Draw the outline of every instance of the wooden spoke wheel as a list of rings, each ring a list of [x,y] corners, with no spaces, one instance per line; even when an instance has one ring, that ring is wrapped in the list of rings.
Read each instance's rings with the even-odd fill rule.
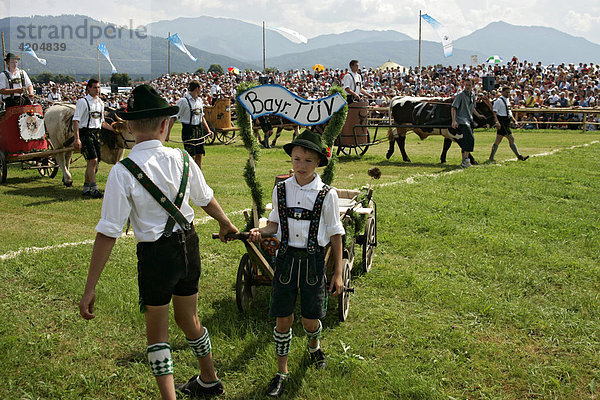
[[[349,299],[350,295],[355,290],[351,286],[351,272],[352,266],[348,259],[343,259],[343,265],[342,278],[344,287],[342,293],[338,298],[338,314],[340,322],[347,320],[349,309]]]
[[[48,157],[38,161],[37,166],[38,171],[41,176],[46,177],[53,178],[57,175],[58,171],[58,166],[54,158],[55,157]]]
[[[224,144],[228,144],[235,136],[237,131],[231,130],[227,131],[212,131],[215,132],[216,139],[220,142]]]
[[[216,139],[217,133],[215,130],[214,126],[211,122],[207,122],[208,125],[212,133],[212,135],[208,137],[206,137],[205,142],[207,144],[214,144],[214,143]],[[205,135],[207,133],[204,127],[202,125],[202,134]]]
[[[377,245],[376,240],[376,227],[375,218],[371,215],[367,220],[365,228],[364,237],[362,240],[362,269],[363,273],[369,272],[372,266],[372,264],[375,247]]]
[[[0,152],[0,184],[5,183],[7,176],[7,161],[4,153],[1,149]]]
[[[255,268],[250,259],[249,254],[244,254],[240,261],[237,273],[236,286],[236,301],[239,311],[248,311],[256,294],[256,287],[253,283],[253,279],[255,274]]]

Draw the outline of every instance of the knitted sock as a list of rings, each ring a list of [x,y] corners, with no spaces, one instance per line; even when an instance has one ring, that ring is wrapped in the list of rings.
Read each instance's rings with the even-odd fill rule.
[[[173,374],[173,361],[171,355],[171,349],[169,343],[165,342],[160,342],[162,343],[157,343],[147,346],[147,355],[148,359],[152,372],[153,376],[159,376]]]
[[[210,354],[211,350],[211,344],[209,334],[207,329],[205,326],[205,333],[199,338],[193,340],[186,338],[187,343],[191,347],[195,354],[197,358],[202,358]]]
[[[278,332],[274,327],[273,336],[275,343],[276,354],[282,357],[288,355],[290,351],[291,345],[292,335],[292,331],[291,327],[288,332],[282,333]]]
[[[511,144],[510,143],[510,147],[514,154],[519,158],[521,157],[520,153],[518,151],[517,147],[515,143]]]
[[[309,352],[313,353],[320,349],[320,343],[319,339],[322,331],[322,324],[320,320],[319,321],[319,325],[316,331],[312,332],[310,332],[304,328],[305,331],[307,335],[309,343],[307,345],[308,347]],[[311,347],[310,344],[309,344],[311,340],[317,340],[317,344],[315,347]]]
[[[494,144],[492,146],[491,153],[489,159],[490,160],[494,160],[494,158],[498,148],[498,145]]]

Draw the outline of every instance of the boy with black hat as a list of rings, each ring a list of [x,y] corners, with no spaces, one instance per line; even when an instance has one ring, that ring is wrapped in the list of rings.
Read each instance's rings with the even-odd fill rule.
[[[18,55],[8,52],[4,60],[7,64],[7,69],[0,74],[0,96],[6,107],[5,108],[22,105],[30,105],[31,103],[29,96],[34,96],[34,91],[33,86],[31,81],[27,74],[27,72],[18,68],[18,62],[20,58]]]
[[[281,396],[288,374],[287,362],[292,336],[292,326],[297,292],[301,292],[301,304],[302,324],[308,337],[308,349],[312,364],[318,368],[324,368],[327,363],[319,342],[322,326],[320,319],[325,316],[327,299],[326,272],[324,248],[330,242],[334,261],[334,273],[328,290],[338,296],[343,291],[342,272],[342,237],[344,230],[339,214],[337,192],[322,182],[315,169],[328,163],[327,153],[318,134],[306,130],[283,148],[291,156],[294,174],[291,178],[277,184],[273,191],[272,202],[273,206],[267,226],[259,229],[255,228],[250,231],[250,240],[259,241],[262,236],[271,236],[276,233],[280,241],[272,285],[270,315],[277,318],[273,334],[278,362],[278,372],[269,385],[267,395],[273,397]]]
[[[176,323],[183,331],[200,364],[201,372],[185,384],[178,387],[184,394],[193,396],[222,394],[224,388],[215,373],[208,330],[200,324],[197,314],[198,282],[200,274],[200,258],[198,240],[193,224],[194,212],[189,203],[190,199],[219,222],[221,240],[226,241],[225,234],[238,232],[220,207],[197,165],[190,161],[187,152],[163,146],[170,116],[177,113],[178,106],[170,106],[151,86],[141,85],[133,90],[126,112],[119,112],[119,116],[128,121],[129,129],[135,134],[136,142],[128,157],[113,167],[108,177],[103,205],[84,293],[79,304],[80,314],[85,320],[94,318],[95,287],[111,252],[117,237],[121,236],[123,227],[129,217],[137,240],[139,303],[146,316],[147,354],[152,372],[155,377],[163,399],[175,399],[176,391],[173,380],[173,366],[168,336],[169,304],[172,299]]]

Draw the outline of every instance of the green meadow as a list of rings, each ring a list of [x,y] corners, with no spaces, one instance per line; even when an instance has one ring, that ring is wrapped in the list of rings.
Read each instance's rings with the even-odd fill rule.
[[[600,133],[540,130],[515,132],[520,152],[533,156],[525,162],[518,162],[504,140],[495,158],[500,162],[461,169],[459,148],[453,144],[446,164],[438,164],[443,138],[434,136],[422,141],[412,133],[407,139],[407,150],[413,162],[403,163],[399,151],[386,161],[387,142],[371,147],[363,157],[341,156],[333,185],[340,188],[356,189],[369,183],[368,168],[378,166],[383,174],[373,190],[377,206],[378,243],[371,271],[363,275],[355,261],[349,318],[341,324],[337,319],[337,300],[331,297],[321,342],[329,360],[327,369],[319,372],[307,366],[306,339],[299,321],[295,321],[290,362],[291,379],[283,399],[597,399],[600,392]],[[158,390],[146,362],[144,320],[137,306],[135,239],[131,236],[119,238],[97,288],[96,319],[84,322],[76,308],[84,285],[102,201],[81,198],[85,162],[80,158],[72,164],[74,188],[62,187],[60,170],[55,180],[10,163],[7,182],[0,187],[0,399],[158,399]],[[224,244],[209,237],[219,227],[198,208],[196,218],[203,260],[199,305],[200,318],[210,331],[216,367],[227,391],[223,399],[262,399],[276,366],[272,332],[274,321],[268,317],[269,287],[260,287],[251,311],[240,314],[235,303],[235,276],[244,248],[240,242]],[[202,169],[221,206],[239,228],[245,226],[240,210],[251,208],[249,191],[241,177],[248,154],[239,140],[227,145],[208,145]],[[292,139],[286,132],[274,149],[263,149],[256,170],[268,203],[275,175],[287,172],[292,165],[280,146]],[[171,333],[176,382],[183,382],[198,371],[197,362],[172,320]],[[476,131],[474,155],[481,163],[488,158],[495,131]],[[98,184],[103,189],[111,165],[100,164]]]

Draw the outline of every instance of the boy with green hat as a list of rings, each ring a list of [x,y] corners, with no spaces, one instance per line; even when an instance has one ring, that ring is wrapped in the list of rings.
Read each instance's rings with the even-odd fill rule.
[[[135,134],[136,142],[128,157],[113,167],[108,176],[100,221],[96,227],[97,232],[84,293],[79,304],[80,314],[85,319],[94,319],[95,288],[117,238],[121,235],[124,226],[129,218],[137,241],[139,299],[141,308],[145,312],[148,360],[163,399],[176,399],[176,390],[173,379],[173,365],[168,337],[169,303],[173,302],[175,321],[183,331],[200,364],[201,372],[187,383],[178,386],[179,391],[191,396],[209,396],[223,393],[223,387],[216,375],[212,359],[211,345],[207,329],[200,324],[197,314],[198,284],[200,273],[200,259],[198,237],[193,226],[194,211],[188,202],[191,200],[219,222],[221,240],[226,241],[225,234],[238,232],[220,207],[196,162],[190,162],[187,152],[163,146],[170,117],[178,112],[178,106],[171,106],[151,86],[141,85],[133,89],[126,112],[119,112],[119,116],[128,121],[129,129]]]
[[[272,285],[270,315],[277,318],[273,334],[278,362],[278,372],[269,385],[267,396],[277,397],[282,394],[288,375],[287,361],[292,337],[292,326],[297,293],[301,294],[302,325],[308,337],[308,346],[311,362],[316,368],[324,368],[326,364],[324,352],[320,347],[319,339],[322,329],[321,319],[325,316],[327,299],[325,255],[324,248],[330,242],[334,263],[334,273],[328,290],[338,296],[343,291],[342,270],[342,236],[345,230],[340,220],[337,192],[323,182],[314,169],[328,164],[328,157],[318,134],[305,130],[293,141],[283,146],[287,154],[291,156],[294,174],[291,178],[277,184],[273,191],[272,202],[273,206],[267,226],[259,229],[255,228],[250,231],[250,240],[258,241],[264,236],[271,236],[276,233],[280,241]]]

